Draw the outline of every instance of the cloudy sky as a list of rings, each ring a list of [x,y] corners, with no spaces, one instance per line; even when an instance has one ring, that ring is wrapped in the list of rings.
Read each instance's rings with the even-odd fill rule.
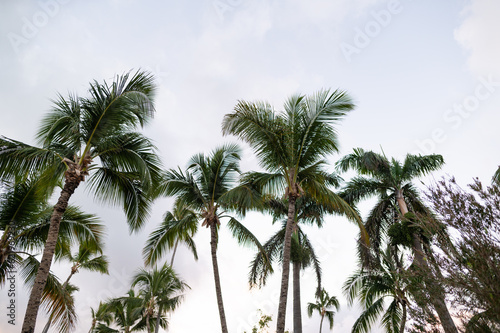
[[[444,174],[455,175],[463,185],[476,176],[488,181],[500,162],[497,128],[500,118],[500,46],[498,17],[500,2],[493,0],[418,1],[404,0],[313,0],[307,1],[241,0],[167,1],[108,0],[96,1],[56,0],[22,1],[0,1],[0,115],[0,135],[31,143],[42,117],[57,94],[77,93],[84,96],[90,80],[111,80],[114,75],[140,68],[153,71],[158,83],[156,118],[145,131],[156,143],[166,168],[183,167],[190,156],[236,139],[222,136],[220,126],[224,114],[231,112],[237,100],[268,100],[279,110],[285,98],[295,93],[309,94],[323,88],[344,89],[356,100],[357,107],[338,128],[343,155],[358,147],[380,151],[381,146],[387,155],[402,159],[408,153],[442,153],[447,164],[434,178]],[[142,265],[141,250],[149,232],[159,223],[164,212],[171,208],[172,199],[160,199],[154,206],[149,224],[139,233],[130,235],[121,210],[95,204],[83,187],[78,189],[72,202],[100,216],[107,227],[106,253],[111,259],[110,276],[80,273],[71,280],[81,288],[77,298],[79,318],[78,333],[87,332],[90,326],[90,307],[111,296],[120,296],[127,290],[132,273]],[[221,232],[219,250],[221,281],[230,332],[248,332],[256,320],[256,310],[260,309],[276,318],[280,273],[276,275],[263,290],[249,290],[246,276],[254,250],[238,247],[226,230]],[[209,232],[201,229],[196,239],[200,256],[196,263],[186,249],[180,249],[174,267],[191,287],[182,305],[171,317],[170,332],[220,332],[210,259]],[[330,216],[323,230],[307,229],[322,261],[324,287],[341,300],[342,309],[336,316],[334,332],[348,333],[359,311],[347,306],[341,292],[341,285],[354,268],[355,227],[342,218]],[[276,229],[268,217],[252,214],[243,221],[264,242]],[[0,332],[19,332],[28,292],[19,285],[17,326],[8,325],[5,314],[0,313]],[[302,274],[302,303],[314,301],[314,276],[309,269]],[[304,332],[317,332],[319,325],[319,315],[309,319],[303,311]],[[242,166],[245,171],[259,168],[250,150],[246,148]],[[69,272],[69,265],[54,266],[54,271],[63,279]],[[5,290],[0,290],[0,309],[5,309],[7,298]],[[37,331],[41,331],[46,319],[41,312]],[[292,328],[290,306],[286,326]],[[340,156],[331,156],[333,164]]]

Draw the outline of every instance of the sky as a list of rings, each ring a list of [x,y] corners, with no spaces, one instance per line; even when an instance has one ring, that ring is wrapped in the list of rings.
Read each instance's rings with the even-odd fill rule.
[[[95,1],[57,0],[19,1],[0,1],[0,135],[33,144],[36,130],[58,93],[85,96],[90,81],[111,81],[115,75],[138,69],[150,70],[158,83],[155,118],[144,131],[158,147],[165,168],[184,168],[190,156],[200,152],[207,152],[227,142],[238,142],[236,138],[221,136],[221,122],[224,115],[231,112],[237,101],[269,101],[279,111],[287,97],[297,93],[308,95],[322,89],[343,89],[355,100],[356,108],[337,127],[341,149],[339,154],[327,158],[331,164],[357,147],[384,153],[401,160],[408,154],[442,154],[446,163],[442,170],[422,180],[427,185],[445,175],[454,175],[461,184],[471,183],[473,176],[488,182],[500,163],[498,124],[500,119],[500,20],[500,2],[493,0],[418,1],[414,0],[312,0],[308,1],[244,0],[167,1],[107,0]],[[82,185],[71,200],[87,212],[98,214],[107,229],[105,254],[110,258],[110,275],[80,272],[71,279],[80,289],[76,296],[79,319],[77,333],[88,332],[91,323],[90,310],[102,300],[123,295],[128,290],[133,273],[142,266],[141,251],[148,234],[159,224],[165,211],[172,209],[173,198],[161,198],[154,204],[148,224],[139,233],[129,234],[122,210],[94,202],[89,192]],[[223,224],[218,251],[222,290],[230,333],[250,332],[257,319],[257,308],[276,319],[280,277],[279,269],[263,289],[249,289],[247,281],[248,266],[256,250],[238,246]],[[182,304],[171,316],[169,332],[221,332],[212,273],[208,230],[202,229],[195,238],[200,259],[196,262],[185,247],[178,250],[174,268],[191,287]],[[322,262],[324,288],[340,299],[341,309],[335,316],[334,332],[347,333],[359,314],[357,306],[349,307],[341,292],[342,283],[356,268],[355,247],[356,227],[341,217],[327,217],[324,229],[305,228]],[[305,304],[314,301],[315,276],[309,268],[302,273],[303,332],[319,331],[320,316],[306,317]],[[264,242],[278,229],[268,216],[252,213],[241,221]],[[0,312],[0,333],[20,332],[28,292],[18,280],[16,326],[8,325],[6,314]],[[243,171],[258,170],[259,166],[250,149],[239,141],[244,150],[242,166]],[[62,280],[69,274],[70,264],[54,265],[53,270]],[[4,288],[0,293],[0,309],[5,309],[9,300]],[[47,317],[40,311],[37,332],[41,332]],[[291,298],[288,303],[287,328],[292,329]],[[363,215],[371,207],[364,205]]]

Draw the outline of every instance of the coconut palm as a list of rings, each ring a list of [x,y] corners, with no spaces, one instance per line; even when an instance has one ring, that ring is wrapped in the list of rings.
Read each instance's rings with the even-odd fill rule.
[[[406,287],[405,280],[401,275],[401,271],[394,262],[390,247],[382,254],[382,260],[379,266],[374,269],[365,270],[361,268],[360,270],[348,278],[343,287],[344,294],[347,296],[348,302],[352,305],[355,299],[359,299],[364,310],[354,324],[351,333],[369,333],[374,323],[380,318],[386,332],[393,333],[403,333],[406,324],[408,300],[409,295]],[[385,308],[385,301],[388,297],[391,301],[389,307]]]
[[[96,310],[95,311],[92,307],[91,309],[91,313],[92,319],[91,327],[89,331],[89,333],[96,333],[102,331],[97,327],[105,327],[108,325],[110,325],[113,319],[111,314],[106,303],[100,302]]]
[[[145,222],[149,208],[153,185],[159,180],[160,164],[153,145],[145,136],[135,130],[141,127],[151,119],[154,109],[152,100],[154,92],[153,77],[147,73],[139,71],[132,75],[128,74],[116,77],[112,84],[94,82],[90,84],[89,97],[83,98],[72,95],[66,98],[59,96],[54,103],[54,108],[46,115],[36,137],[41,147],[31,146],[15,140],[4,137],[0,138],[0,180],[11,179],[37,172],[51,193],[53,186],[58,182],[63,182],[63,188],[50,220],[50,227],[37,277],[29,298],[22,333],[33,333],[42,291],[48,275],[55,249],[61,219],[74,192],[81,183],[86,180],[90,183],[91,192],[98,199],[123,206],[131,230],[138,230]]]
[[[308,267],[312,265],[315,271],[318,284],[317,293],[321,292],[321,269],[319,260],[316,255],[313,247],[307,236],[302,230],[300,224],[314,224],[319,227],[323,227],[324,216],[329,213],[335,213],[334,208],[319,204],[310,197],[306,195],[297,199],[296,208],[291,245],[291,253],[293,292],[293,311],[294,333],[302,333],[302,328],[300,286],[300,270]],[[274,199],[267,199],[262,209],[271,213],[273,217],[273,223],[280,221],[282,224],[282,229],[278,230],[263,246],[268,258],[271,262],[276,261],[282,262],[283,258],[283,247],[286,228],[288,204],[286,200]],[[261,286],[265,284],[268,274],[272,273],[266,264],[265,258],[263,253],[258,252],[252,262],[249,277],[250,286]]]
[[[394,211],[398,212],[396,220],[403,222],[392,226],[392,232],[401,233],[402,229],[406,229],[406,236],[409,238],[407,244],[412,250],[414,257],[413,262],[423,276],[431,277],[432,275],[424,249],[424,238],[421,226],[414,218],[414,214],[409,213],[409,208],[414,213],[431,214],[421,199],[417,188],[413,185],[412,180],[425,175],[440,168],[444,163],[442,155],[407,155],[403,163],[393,159],[389,161],[385,156],[358,148],[352,153],[344,157],[337,163],[337,167],[342,171],[353,169],[361,175],[355,177],[348,182],[343,190],[342,197],[351,204],[356,204],[363,199],[373,196],[378,197],[378,201],[372,210],[365,224],[373,244],[378,246],[376,252],[380,253],[381,238],[387,233],[391,223],[394,223]],[[440,319],[445,333],[456,333],[457,330],[445,303],[443,290],[428,278],[426,288],[437,293],[430,300]]]
[[[201,225],[211,229],[211,254],[216,293],[222,332],[227,333],[227,327],[222,296],[217,258],[218,231],[221,219],[228,218],[227,225],[240,244],[254,244],[260,248],[260,244],[253,234],[232,216],[226,214],[226,210],[236,209],[237,205],[241,210],[245,200],[249,200],[253,197],[246,187],[236,187],[239,174],[240,149],[237,145],[227,144],[212,151],[209,155],[199,154],[192,156],[186,171],[170,169],[166,174],[161,190],[167,195],[174,196],[185,205],[196,212],[203,221]]]
[[[134,331],[143,330],[145,327],[145,322],[142,315],[144,308],[143,306],[144,302],[142,298],[137,295],[133,288],[127,292],[126,296],[110,299],[105,302],[108,313],[112,315],[112,323],[124,332],[129,333]],[[110,329],[108,326],[102,324],[97,327],[99,332],[106,331]]]
[[[151,271],[141,270],[133,277],[132,287],[138,287],[140,297],[142,297],[145,305],[144,310],[145,322],[148,333],[151,333],[151,329],[150,320],[155,316],[155,333],[159,333],[159,328],[161,321],[161,317],[168,311],[173,311],[180,303],[183,297],[180,293],[190,286],[181,280],[174,271],[171,266],[166,263],[159,269],[155,268]]]
[[[309,318],[316,310],[320,314],[321,318],[320,325],[320,333],[322,332],[322,325],[325,315],[329,322],[330,330],[333,329],[335,311],[327,309],[334,307],[338,311],[340,307],[340,304],[335,296],[330,297],[326,290],[322,289],[319,295],[317,295],[317,303],[308,303],[307,309]]]
[[[174,203],[174,208],[172,212],[168,211],[165,214],[164,219],[161,225],[151,233],[143,250],[143,255],[146,265],[151,265],[156,263],[162,256],[167,249],[173,249],[170,265],[172,266],[173,264],[177,248],[180,242],[184,243],[192,252],[196,261],[198,258],[196,246],[192,237],[196,234],[198,227],[198,218],[195,212],[189,208],[179,200]]]
[[[301,333],[302,331],[300,285],[300,271],[312,265],[315,271],[319,289],[321,282],[321,269],[319,261],[307,236],[301,229],[299,225],[295,225],[292,236],[291,247],[292,278],[293,284],[293,311],[294,325],[293,332]],[[267,278],[272,272],[266,263],[266,254],[270,261],[277,261],[281,262],[283,259],[283,250],[284,238],[286,230],[286,220],[281,227],[263,246],[265,251],[265,255],[259,252],[256,255],[250,266],[249,281],[251,286],[264,286]]]
[[[104,274],[108,274],[108,261],[106,256],[102,255],[102,250],[90,247],[85,243],[81,243],[77,252],[73,254],[68,250],[64,251],[62,257],[72,263],[72,266],[69,275],[63,284],[61,289],[65,290],[70,280],[74,274],[78,273],[80,269],[97,272]],[[53,321],[53,315],[49,315],[49,319],[42,332],[43,333],[47,333]]]
[[[338,90],[333,92],[327,90],[308,97],[297,95],[290,97],[284,105],[284,111],[277,114],[267,102],[238,102],[233,113],[227,114],[224,118],[222,126],[223,134],[233,134],[249,144],[256,154],[260,164],[267,172],[255,172],[245,175],[247,181],[258,186],[264,194],[271,193],[277,196],[285,196],[288,201],[288,213],[283,254],[283,265],[277,321],[277,333],[284,333],[290,264],[291,238],[297,198],[306,193],[320,203],[329,202],[337,207],[337,211],[343,211],[352,219],[362,223],[353,209],[327,187],[334,184],[334,178],[325,169],[327,155],[337,152],[339,148],[337,134],[333,126],[355,107],[347,93]]]

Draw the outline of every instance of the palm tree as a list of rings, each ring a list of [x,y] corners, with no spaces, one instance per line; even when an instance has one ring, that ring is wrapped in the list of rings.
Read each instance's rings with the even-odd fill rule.
[[[329,322],[330,326],[330,330],[333,329],[335,311],[327,309],[333,307],[338,311],[340,306],[338,301],[335,296],[330,297],[326,290],[322,289],[320,293],[317,297],[317,303],[308,303],[307,311],[310,318],[315,310],[320,314],[321,318],[320,325],[320,333],[322,332],[322,325],[325,315]]]
[[[356,204],[363,199],[373,196],[377,196],[378,200],[366,222],[365,226],[374,244],[378,246],[375,252],[380,252],[380,240],[390,227],[390,223],[394,223],[395,204],[399,210],[397,220],[414,220],[414,215],[409,214],[409,207],[415,213],[431,215],[429,210],[422,201],[416,188],[411,181],[415,179],[438,169],[445,163],[441,155],[407,155],[403,163],[393,159],[389,161],[385,156],[358,148],[352,153],[344,157],[337,163],[337,167],[342,171],[353,169],[361,174],[348,182],[342,194],[343,198],[351,204]],[[423,276],[429,277],[432,275],[424,249],[424,241],[419,233],[420,225],[413,221],[409,227],[410,237],[408,244],[411,248],[414,256],[413,262]],[[440,319],[445,333],[457,333],[457,330],[445,303],[444,290],[429,279],[426,288],[435,291],[436,295],[430,300]]]
[[[302,333],[300,285],[300,271],[312,265],[315,270],[319,289],[321,284],[321,269],[319,261],[307,236],[298,225],[295,225],[292,237],[291,246],[291,255],[293,283],[293,312],[294,324],[293,333]],[[265,251],[265,255],[259,252],[256,255],[250,266],[249,281],[251,286],[260,286],[265,285],[267,277],[272,272],[268,266],[266,260],[266,254],[271,262],[276,260],[280,262],[283,260],[283,247],[286,228],[286,220],[282,228],[275,233],[263,246]]]
[[[112,317],[112,324],[117,326],[126,333],[142,330],[145,328],[145,322],[142,314],[144,310],[144,300],[138,295],[136,295],[135,289],[130,289],[126,294],[126,296],[109,299],[105,304],[105,309],[106,307],[108,312]],[[106,331],[111,328],[101,324],[98,328],[101,331]]]
[[[133,277],[132,287],[139,286],[139,294],[143,299],[145,306],[144,305],[145,322],[148,333],[151,333],[150,319],[156,314],[155,327],[155,333],[158,333],[161,320],[166,311],[173,311],[180,303],[183,297],[179,293],[190,287],[178,277],[170,265],[166,263],[159,269],[156,268],[151,271],[141,270]]]
[[[73,264],[69,275],[63,284],[61,289],[65,290],[70,280],[74,274],[78,273],[80,269],[83,269],[91,271],[98,272],[102,274],[108,274],[108,261],[106,256],[102,255],[102,250],[90,247],[85,243],[81,243],[77,253],[73,254],[68,250],[63,253],[62,257],[69,261]],[[42,332],[43,333],[47,333],[50,327],[53,320],[53,316],[51,314],[47,323]]]
[[[162,256],[166,249],[173,249],[170,265],[173,265],[174,259],[179,242],[186,244],[193,254],[196,260],[198,259],[196,246],[192,237],[196,234],[198,227],[198,218],[195,212],[189,208],[178,199],[175,203],[173,211],[167,211],[161,225],[151,233],[143,250],[143,255],[146,265],[150,265],[157,262]]]
[[[217,258],[218,230],[221,218],[228,218],[228,226],[240,244],[254,244],[260,248],[260,244],[253,234],[232,216],[226,215],[225,210],[236,209],[237,205],[241,209],[244,204],[243,200],[250,200],[251,194],[246,187],[236,187],[238,177],[240,173],[239,167],[240,153],[239,147],[233,144],[227,144],[212,151],[210,155],[198,154],[191,157],[187,171],[169,169],[166,174],[161,190],[167,195],[174,196],[185,205],[196,212],[203,221],[201,225],[211,229],[211,254],[217,300],[222,332],[227,333],[227,327],[222,296]]]
[[[267,172],[254,172],[246,175],[245,180],[258,186],[265,194],[272,193],[277,196],[285,196],[288,201],[288,213],[283,254],[283,265],[277,321],[277,333],[284,333],[290,264],[291,239],[297,199],[306,193],[320,203],[329,202],[352,219],[362,223],[353,209],[327,187],[334,184],[334,179],[324,168],[326,164],[325,157],[338,151],[338,140],[336,132],[332,125],[336,123],[355,107],[350,98],[345,92],[337,91],[331,92],[326,90],[309,97],[298,95],[290,97],[284,105],[285,110],[277,114],[267,102],[238,102],[234,112],[225,116],[222,125],[223,134],[233,134],[249,144],[256,154],[260,164]]]
[[[110,325],[113,319],[112,315],[109,310],[107,304],[105,303],[100,302],[98,306],[97,310],[91,309],[92,322],[91,327],[89,331],[89,333],[96,333],[96,327]]]
[[[90,86],[88,99],[71,95],[66,99],[59,96],[52,111],[46,115],[38,132],[37,138],[42,147],[35,147],[4,137],[0,138],[0,180],[11,179],[35,172],[39,172],[50,193],[56,182],[63,182],[63,188],[50,220],[50,227],[39,270],[29,299],[22,329],[22,333],[33,333],[42,291],[48,275],[55,249],[61,219],[75,190],[87,177],[91,188],[97,199],[123,205],[131,231],[139,229],[145,222],[150,203],[153,186],[160,178],[160,162],[155,152],[155,148],[148,138],[135,130],[149,121],[153,114],[154,108],[152,100],[154,92],[153,77],[147,73],[138,71],[133,75],[127,74],[117,77],[112,84],[93,82]]]
[[[381,321],[386,331],[392,333],[403,333],[406,323],[408,300],[408,293],[405,284],[405,280],[401,275],[401,271],[394,262],[390,247],[388,247],[382,256],[382,260],[379,266],[374,269],[365,270],[361,269],[350,277],[344,284],[343,290],[351,306],[357,297],[362,303],[364,310],[354,324],[351,333],[368,333],[376,320],[382,316]],[[389,306],[385,309],[385,298],[393,299]]]
[[[319,260],[316,255],[313,247],[307,236],[300,227],[301,224],[315,224],[319,227],[323,227],[324,217],[327,213],[335,213],[334,208],[321,205],[308,196],[303,196],[297,199],[296,208],[291,244],[291,255],[290,259],[292,264],[293,303],[294,333],[302,333],[302,328],[300,286],[300,270],[308,267],[312,265],[315,271],[318,284],[317,293],[319,295],[321,288],[321,269]],[[273,223],[281,221],[282,225],[282,229],[278,230],[263,246],[267,259],[262,252],[257,253],[251,265],[251,270],[249,276],[249,282],[251,286],[261,286],[265,284],[268,275],[272,272],[266,264],[266,260],[283,262],[283,250],[284,238],[286,231],[287,214],[288,204],[286,200],[274,199],[267,199],[263,207],[264,211],[269,211],[273,216]]]

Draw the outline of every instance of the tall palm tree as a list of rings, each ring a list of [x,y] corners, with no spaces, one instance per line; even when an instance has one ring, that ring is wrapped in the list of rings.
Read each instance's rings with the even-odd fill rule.
[[[89,97],[83,98],[71,95],[65,99],[61,95],[54,103],[54,108],[46,115],[36,137],[41,147],[31,146],[15,140],[4,137],[0,138],[0,180],[10,179],[37,172],[50,191],[57,182],[63,182],[63,188],[51,215],[50,226],[39,270],[28,302],[22,333],[33,333],[42,291],[48,275],[56,245],[61,219],[75,190],[85,180],[89,181],[92,192],[97,199],[123,205],[130,229],[137,230],[142,226],[147,217],[153,186],[160,178],[160,162],[155,152],[155,148],[148,138],[135,130],[149,121],[153,114],[154,108],[152,100],[154,92],[153,77],[147,73],[139,71],[132,75],[128,74],[117,76],[112,84],[94,82],[90,84]]]
[[[320,263],[306,234],[301,230],[300,226],[295,225],[292,237],[291,248],[291,254],[293,290],[293,312],[294,324],[293,333],[302,333],[300,285],[300,271],[312,265],[315,271],[319,289],[321,284],[321,270]],[[283,250],[284,238],[286,230],[286,220],[282,228],[275,233],[263,246],[265,254],[257,253],[250,266],[249,281],[251,286],[260,286],[265,285],[267,277],[272,272],[267,264],[265,255],[269,258],[270,261],[277,261],[281,262],[283,259]]]
[[[307,236],[300,227],[301,224],[314,224],[319,227],[323,227],[324,216],[329,213],[335,213],[334,208],[319,204],[309,196],[305,195],[297,199],[291,245],[292,280],[293,290],[293,329],[294,333],[302,333],[302,327],[300,286],[300,271],[312,265],[315,271],[318,284],[317,291],[318,295],[321,290],[321,269],[319,260],[316,255],[313,247]],[[263,246],[265,253],[271,262],[276,261],[282,262],[283,258],[283,247],[286,230],[288,203],[286,200],[276,199],[267,199],[262,209],[271,213],[273,217],[273,223],[280,221],[283,227],[274,234]],[[263,253],[258,252],[252,262],[249,277],[250,286],[261,286],[265,284],[268,275],[272,272],[266,264],[266,259]]]
[[[143,299],[145,306],[144,312],[147,331],[151,333],[151,328],[150,321],[156,314],[155,327],[155,333],[158,333],[161,320],[166,311],[173,311],[181,303],[182,297],[181,292],[190,287],[179,278],[170,265],[166,263],[159,269],[156,268],[151,271],[141,270],[133,277],[132,287],[139,286],[139,294]]]
[[[189,208],[178,199],[174,205],[173,212],[167,211],[160,226],[151,233],[143,250],[143,255],[146,265],[150,265],[156,263],[167,249],[173,249],[170,265],[173,265],[176,252],[179,242],[186,244],[193,254],[195,259],[198,259],[196,246],[192,237],[196,234],[198,227],[198,217],[194,211]]]
[[[73,254],[68,250],[63,253],[62,257],[71,262],[72,266],[69,274],[62,286],[62,289],[65,290],[70,280],[74,274],[78,273],[80,269],[84,269],[90,271],[98,272],[102,274],[108,274],[108,261],[106,256],[102,255],[102,249],[95,249],[89,246],[85,243],[81,243],[77,252]],[[48,317],[49,319],[42,332],[43,333],[47,333],[54,319],[52,315]]]
[[[383,254],[380,265],[374,269],[365,270],[362,268],[357,272],[348,278],[344,285],[343,290],[351,306],[356,298],[360,299],[364,310],[354,324],[351,333],[366,333],[370,332],[372,326],[378,318],[382,317],[381,322],[387,332],[392,333],[403,333],[406,324],[408,300],[409,295],[406,286],[405,279],[401,276],[401,272],[395,262],[389,246]],[[386,297],[392,299],[388,307],[385,309],[385,301]]]
[[[308,97],[296,95],[289,98],[284,106],[284,111],[276,113],[268,102],[238,102],[233,113],[225,115],[222,125],[223,135],[233,134],[249,144],[256,154],[260,164],[267,172],[254,172],[246,175],[248,182],[255,184],[265,193],[271,193],[277,196],[285,196],[288,200],[288,213],[283,254],[283,265],[277,321],[277,333],[284,333],[290,264],[291,239],[297,199],[306,193],[319,202],[329,202],[337,206],[337,211],[343,211],[352,219],[362,223],[353,209],[327,187],[334,184],[334,179],[325,170],[325,157],[339,150],[337,134],[333,126],[355,107],[351,99],[345,92],[337,91],[332,92],[325,90]]]
[[[320,325],[320,333],[322,332],[322,324],[325,316],[327,317],[330,326],[330,330],[333,329],[335,311],[327,309],[333,307],[338,311],[340,307],[340,304],[335,296],[330,297],[326,290],[322,289],[319,295],[317,295],[317,303],[308,303],[307,311],[310,318],[315,310],[320,314],[321,318]]]
[[[192,156],[186,171],[170,169],[166,174],[161,190],[167,195],[174,196],[185,205],[196,212],[203,221],[201,225],[211,229],[211,253],[215,287],[222,332],[227,333],[227,327],[221,289],[217,257],[218,231],[221,219],[228,218],[227,225],[240,243],[254,244],[260,248],[260,244],[253,234],[232,216],[226,215],[226,210],[236,209],[244,204],[243,200],[250,200],[252,196],[246,187],[236,187],[238,177],[240,173],[239,165],[240,155],[240,150],[238,146],[233,144],[227,144],[212,151],[209,155],[199,154]]]
[[[438,169],[445,163],[441,155],[407,155],[403,163],[393,159],[389,161],[385,156],[358,148],[352,153],[341,159],[336,165],[342,172],[352,168],[360,174],[349,181],[341,194],[348,203],[355,204],[364,199],[373,196],[378,197],[378,201],[367,220],[365,226],[372,240],[382,238],[389,228],[388,223],[393,222],[394,206],[399,210],[397,220],[412,220],[412,214],[408,214],[410,209],[415,213],[431,214],[420,197],[417,189],[411,181]],[[413,222],[409,230],[411,234],[409,244],[414,256],[413,262],[423,276],[431,277],[432,275],[424,249],[424,240],[419,231],[420,227],[417,223]],[[440,319],[442,326],[446,333],[457,333],[456,327],[446,306],[444,290],[428,278],[426,288],[434,291],[436,295],[430,300]],[[373,242],[380,245],[381,241],[377,240]]]

